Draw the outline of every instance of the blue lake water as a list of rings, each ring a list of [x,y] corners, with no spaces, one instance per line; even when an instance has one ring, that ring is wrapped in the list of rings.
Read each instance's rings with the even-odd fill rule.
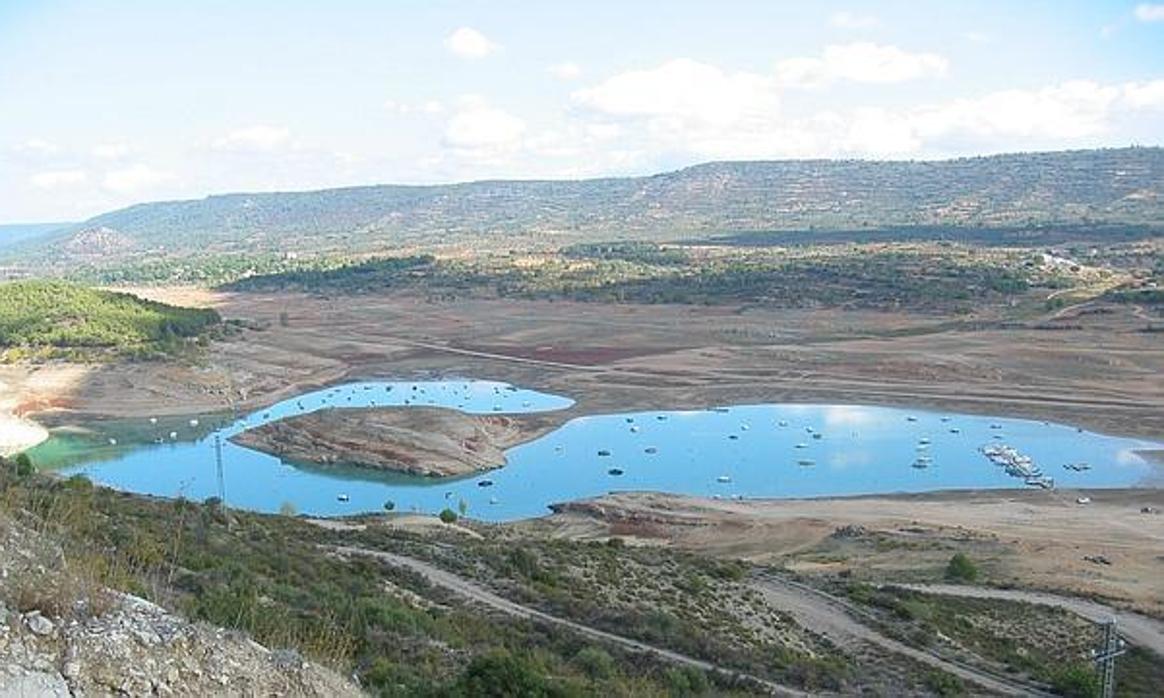
[[[306,467],[232,444],[226,438],[259,424],[319,409],[374,406],[440,406],[477,414],[517,414],[565,409],[574,401],[489,381],[357,383],[305,394],[239,419],[161,420],[122,430],[115,445],[104,432],[97,435],[58,435],[30,453],[39,464],[63,459],[62,475],[83,474],[96,482],[127,491],[200,500],[219,494],[214,444],[221,442],[225,499],[233,507],[274,513],[288,503],[300,514],[337,515],[382,511],[386,501],[394,501],[397,511],[435,512],[464,503],[470,516],[487,520],[511,520],[545,514],[548,504],[624,490],[650,490],[718,497],[802,497],[924,491],[941,489],[1027,487],[1022,478],[1012,477],[981,454],[984,444],[1009,445],[1028,457],[1061,487],[1117,487],[1142,485],[1155,469],[1135,451],[1162,447],[1147,440],[1114,437],[1043,422],[854,405],[748,405],[689,411],[655,411],[579,417],[541,438],[508,450],[505,468],[456,480],[438,480],[348,468]],[[1063,465],[1087,463],[1087,470],[1068,470]]]

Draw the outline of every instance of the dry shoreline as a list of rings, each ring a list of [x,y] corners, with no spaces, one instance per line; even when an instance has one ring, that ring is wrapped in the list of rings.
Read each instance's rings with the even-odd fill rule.
[[[306,391],[355,380],[463,377],[498,380],[576,399],[572,409],[546,414],[550,427],[587,414],[704,408],[719,405],[767,403],[868,404],[1054,421],[1115,435],[1164,441],[1164,355],[1127,308],[1076,317],[1071,331],[953,329],[941,318],[884,312],[607,304],[505,300],[436,301],[405,295],[326,298],[293,294],[240,294],[188,289],[152,289],[142,294],[158,300],[215,307],[224,317],[245,319],[254,328],[229,341],[215,343],[200,364],[0,366],[0,381],[9,388],[9,411],[51,427],[91,420],[256,410]]]

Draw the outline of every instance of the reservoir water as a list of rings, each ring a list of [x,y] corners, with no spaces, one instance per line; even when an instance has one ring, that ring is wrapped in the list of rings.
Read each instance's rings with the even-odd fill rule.
[[[382,511],[389,500],[399,512],[466,508],[470,517],[501,521],[543,515],[550,504],[623,490],[648,490],[728,498],[780,498],[926,491],[942,489],[1028,487],[1051,478],[1058,487],[1100,488],[1145,485],[1155,468],[1136,452],[1163,447],[1150,441],[1109,436],[1045,422],[854,405],[747,405],[686,411],[653,411],[579,417],[543,437],[508,450],[505,468],[454,480],[387,474],[358,468],[314,467],[295,464],[230,443],[227,438],[256,425],[319,409],[374,406],[440,406],[475,414],[516,414],[566,409],[573,400],[486,381],[360,382],[306,394],[238,419],[214,415],[96,424],[91,432],[59,433],[29,453],[40,466],[57,469],[63,476],[82,474],[96,482],[127,491],[199,501],[219,494],[215,447],[222,445],[222,488],[229,506],[267,512],[290,508],[299,513],[328,516]],[[1021,462],[1009,470],[983,454],[983,447],[1011,446]],[[1038,469],[1031,483],[1014,469]]]

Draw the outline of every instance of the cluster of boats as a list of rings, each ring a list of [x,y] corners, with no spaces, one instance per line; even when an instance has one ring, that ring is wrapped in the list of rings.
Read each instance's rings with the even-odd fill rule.
[[[1054,479],[1043,474],[1041,470],[1033,461],[1031,457],[1023,454],[1013,447],[1003,444],[992,443],[983,446],[980,450],[991,462],[1003,468],[1009,476],[1021,479],[1028,485],[1045,489],[1052,489],[1054,485]]]

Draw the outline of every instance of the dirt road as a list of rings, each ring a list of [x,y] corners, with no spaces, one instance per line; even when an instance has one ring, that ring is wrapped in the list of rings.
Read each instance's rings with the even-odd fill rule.
[[[771,576],[766,576],[757,580],[754,585],[767,603],[792,616],[798,624],[825,635],[833,642],[843,647],[860,642],[871,643],[891,652],[898,654],[959,677],[991,691],[1006,695],[1046,695],[1035,688],[972,666],[942,658],[928,652],[914,648],[888,637],[856,618],[860,611],[845,601],[806,586]]]
[[[856,620],[846,602],[813,589],[771,577],[766,577],[756,582],[756,587],[770,604],[794,617],[800,624],[823,634],[842,647],[855,642],[867,642],[947,672],[994,692],[1006,695],[1040,695],[1038,690],[976,668],[943,659],[893,640]],[[432,583],[478,603],[516,617],[534,619],[568,628],[590,638],[624,647],[633,651],[649,653],[676,663],[726,675],[745,678],[781,696],[807,696],[803,692],[761,678],[724,669],[696,658],[601,630],[508,600],[470,581],[425,562],[402,555],[348,546],[334,546],[334,550],[340,554],[370,556],[416,572]]]
[[[721,668],[710,663],[686,655],[594,628],[510,601],[470,581],[417,559],[391,553],[347,546],[333,546],[333,550],[344,555],[357,555],[374,557],[395,566],[406,568],[421,575],[432,584],[446,589],[473,601],[515,617],[532,619],[567,628],[592,639],[620,646],[635,652],[650,654],[672,662],[723,675],[737,677],[750,681],[776,695],[783,696],[805,697],[810,694],[757,677]]]
[[[1000,599],[1059,607],[1096,622],[1104,622],[1115,618],[1120,634],[1132,643],[1147,648],[1164,658],[1164,622],[1143,615],[1087,600],[1039,592],[942,584],[904,584],[896,586],[921,592],[943,595],[988,599]]]

